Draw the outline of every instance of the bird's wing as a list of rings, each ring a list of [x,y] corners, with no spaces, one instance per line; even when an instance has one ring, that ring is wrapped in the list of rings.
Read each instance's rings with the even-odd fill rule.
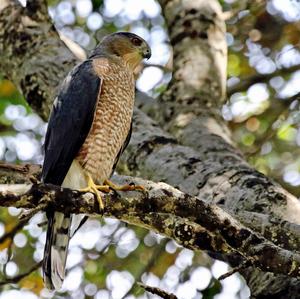
[[[45,158],[42,171],[42,178],[43,182],[57,185],[61,185],[70,167],[73,160],[77,155],[87,136],[91,127],[94,117],[95,109],[101,88],[101,80],[98,75],[94,72],[92,60],[87,60],[72,70],[63,83],[59,94],[53,107],[50,118],[46,135],[44,147],[45,151]]]

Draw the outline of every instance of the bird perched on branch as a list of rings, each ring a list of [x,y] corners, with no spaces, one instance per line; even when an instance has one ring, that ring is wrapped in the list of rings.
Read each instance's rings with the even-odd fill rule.
[[[105,37],[94,50],[89,58],[73,69],[64,80],[57,98],[54,103],[49,122],[44,145],[45,151],[45,158],[42,171],[42,179],[43,183],[49,183],[86,192],[93,192],[97,197],[100,209],[105,208],[99,191],[107,192],[111,188],[118,190],[142,189],[138,186],[117,186],[108,180],[112,174],[120,156],[129,142],[131,132],[132,116],[134,103],[135,85],[134,72],[144,58],[150,58],[151,52],[149,45],[140,37],[134,34],[126,32],[118,32]],[[65,268],[72,216],[49,210],[47,214],[48,220],[48,226],[43,265],[43,275],[46,286],[51,289],[60,289],[65,273]]]

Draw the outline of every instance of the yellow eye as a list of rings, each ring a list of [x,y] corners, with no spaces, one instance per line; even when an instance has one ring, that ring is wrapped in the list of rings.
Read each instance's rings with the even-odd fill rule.
[[[132,44],[136,46],[140,46],[142,43],[142,41],[140,39],[136,38],[132,38],[131,40]]]

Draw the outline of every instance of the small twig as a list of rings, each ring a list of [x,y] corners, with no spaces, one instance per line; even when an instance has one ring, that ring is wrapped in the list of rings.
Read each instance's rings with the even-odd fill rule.
[[[240,263],[242,264],[238,266],[231,269],[231,270],[224,274],[219,277],[218,280],[220,281],[225,279],[237,272],[238,272],[244,268],[248,266],[248,261],[244,261],[246,262]]]
[[[177,299],[177,298],[174,294],[170,293],[168,293],[165,291],[157,287],[152,287],[144,284],[140,282],[136,283],[141,287],[147,291],[151,293],[159,296],[164,299]]]
[[[7,277],[7,273],[6,268],[7,270],[7,265],[10,261],[12,257],[12,246],[13,242],[11,241],[8,246],[7,249],[7,259],[4,265],[3,266],[3,273],[6,280]]]
[[[143,274],[151,269],[155,263],[164,251],[165,246],[168,240],[169,239],[165,239],[156,246],[152,252],[152,253],[149,259],[145,265],[140,269],[135,277],[135,282],[137,282],[137,280],[140,280]],[[128,296],[133,289],[135,285],[134,283],[131,288],[125,293],[121,299],[123,299]]]
[[[28,222],[29,218],[25,218],[21,220],[11,229],[11,230],[3,235],[0,239],[0,244],[4,243],[8,238],[10,241],[7,248],[7,260],[3,267],[3,271],[5,278],[7,277],[6,272],[6,268],[8,263],[11,259],[12,255],[12,249],[13,241],[12,241],[17,232],[23,228]]]
[[[48,223],[48,221],[43,221],[37,224],[38,227],[43,227],[47,225]]]
[[[10,164],[4,163],[0,163],[0,167],[3,169],[7,169],[19,172],[28,172],[28,168],[27,164],[21,165]]]
[[[299,68],[299,64],[286,68],[283,68],[279,69],[272,73],[268,74],[257,74],[247,77],[241,78],[240,82],[232,86],[227,88],[227,93],[228,97],[237,92],[243,91],[246,90],[252,85],[259,82],[265,82],[269,80],[274,77],[282,75],[289,75],[293,72],[297,71]]]
[[[42,265],[42,261],[40,261],[40,262],[36,264],[28,271],[19,275],[15,276],[11,278],[7,278],[6,280],[0,282],[0,286],[2,286],[9,283],[17,283],[22,279],[36,270]]]
[[[146,67],[155,67],[160,69],[165,72],[172,72],[172,68],[171,68],[166,65],[166,66],[158,64],[152,64],[144,63],[143,66]]]
[[[1,237],[0,238],[0,244],[1,244],[9,238],[12,239],[18,231],[22,229],[27,223],[28,222],[28,218],[23,218],[25,219],[21,219],[10,231],[6,233]]]
[[[31,175],[29,178],[30,182],[34,184],[37,184],[41,182],[35,177],[36,176]]]
[[[36,214],[41,211],[45,210],[45,209],[48,205],[49,204],[45,202],[41,202],[41,204],[35,208],[28,210],[24,211],[19,218],[22,221],[27,221],[31,218]]]
[[[274,116],[271,115],[270,123],[268,127],[267,127],[263,136],[256,140],[255,144],[254,145],[254,149],[244,152],[244,156],[248,157],[252,156],[258,153],[261,149],[262,145],[273,138],[277,131],[277,130],[273,128],[273,124],[277,121],[281,119],[286,119],[286,117],[290,109],[290,105],[294,102],[300,100],[300,93],[295,94],[295,95],[285,99],[284,101],[278,98],[274,99],[279,102],[277,103],[266,110],[262,116],[262,118],[264,114],[269,114],[272,113],[272,110],[276,112]]]

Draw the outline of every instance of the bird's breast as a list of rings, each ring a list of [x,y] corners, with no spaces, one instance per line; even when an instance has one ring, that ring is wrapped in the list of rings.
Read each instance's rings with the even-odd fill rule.
[[[102,182],[110,177],[115,160],[126,139],[130,128],[134,103],[134,92],[135,88],[133,74],[126,69],[120,66],[113,66],[110,70],[101,75],[102,83],[94,116],[94,120],[89,133],[80,151],[77,159],[87,173],[89,173],[95,181]]]

